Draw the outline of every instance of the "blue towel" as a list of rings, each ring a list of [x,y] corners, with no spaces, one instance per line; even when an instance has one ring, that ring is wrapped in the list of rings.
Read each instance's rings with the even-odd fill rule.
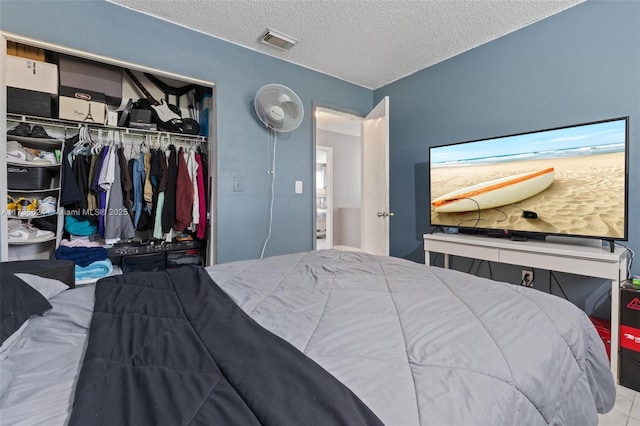
[[[76,265],[75,268],[75,279],[79,281],[80,280],[93,279],[101,278],[110,275],[113,269],[112,263],[110,259],[107,259],[94,262],[85,267],[83,267]]]
[[[55,259],[64,259],[71,260],[78,266],[85,267],[95,261],[107,259],[108,255],[108,251],[102,247],[70,247],[62,245],[55,251]]]
[[[88,236],[97,233],[98,227],[87,219],[80,217],[76,217],[68,214],[65,218],[65,230],[73,235],[84,236]]]

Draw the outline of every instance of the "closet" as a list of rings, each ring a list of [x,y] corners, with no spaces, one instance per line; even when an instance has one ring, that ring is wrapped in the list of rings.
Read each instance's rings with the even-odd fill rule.
[[[0,261],[41,258],[74,258],[77,247],[86,247],[106,252],[114,273],[163,269],[190,264],[208,265],[215,263],[215,83],[182,76],[3,32],[0,64],[6,75],[0,88],[0,168],[7,175],[0,180],[0,196],[8,201],[0,220]]]

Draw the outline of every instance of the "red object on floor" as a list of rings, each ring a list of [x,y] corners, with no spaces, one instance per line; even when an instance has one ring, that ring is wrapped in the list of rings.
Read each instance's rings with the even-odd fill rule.
[[[594,325],[605,346],[606,352],[610,360],[611,354],[611,325],[610,321],[603,319],[592,317],[590,315],[590,319]]]

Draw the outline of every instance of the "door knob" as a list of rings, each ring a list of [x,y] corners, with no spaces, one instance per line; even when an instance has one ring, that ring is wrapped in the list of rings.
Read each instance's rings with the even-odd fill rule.
[[[377,212],[377,217],[387,217],[394,216],[394,213],[392,212]]]

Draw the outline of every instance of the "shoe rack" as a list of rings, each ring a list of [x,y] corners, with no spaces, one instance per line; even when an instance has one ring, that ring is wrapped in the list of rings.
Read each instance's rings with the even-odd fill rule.
[[[61,154],[64,148],[64,141],[68,131],[67,126],[34,117],[7,114],[7,150],[18,147],[32,155],[42,151],[52,153],[56,159],[56,164],[41,161],[21,160],[7,156],[7,202],[5,210],[8,221],[7,232],[8,250],[8,260],[41,258],[46,259],[52,258],[54,250],[60,244],[63,227],[63,215],[59,205],[61,186]],[[32,234],[32,238],[16,238],[11,236],[11,229],[18,226]],[[50,204],[44,208],[41,204],[41,200],[52,201],[52,196],[55,201],[53,208]],[[20,126],[22,135],[9,135],[10,131]],[[18,232],[18,234],[28,234],[28,232]]]

